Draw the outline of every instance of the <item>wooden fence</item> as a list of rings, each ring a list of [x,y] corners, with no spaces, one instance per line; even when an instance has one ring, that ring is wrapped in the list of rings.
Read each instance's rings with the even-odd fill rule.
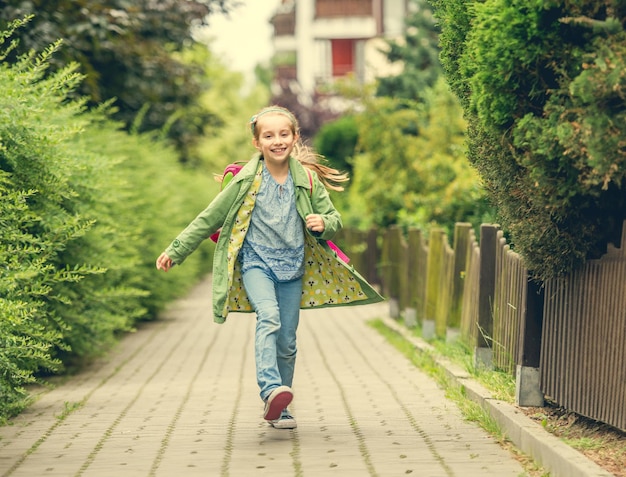
[[[546,282],[545,293],[544,329],[541,351],[541,386],[544,392],[566,408],[622,429],[626,431],[626,221],[622,233],[622,241],[620,249],[609,245],[607,253],[601,259],[588,261],[584,267],[565,279],[557,279]]]
[[[479,238],[469,223],[456,224],[452,248],[443,229],[431,229],[427,241],[420,230],[412,229],[405,234],[397,226],[381,231],[359,232],[345,229],[338,240],[349,253],[353,264],[370,282],[378,284],[389,301],[391,316],[403,318],[408,327],[420,322],[425,338],[449,339],[458,336],[473,348],[475,365],[491,367],[516,375],[516,402],[523,406],[542,406],[545,396],[570,410],[626,431],[626,270],[626,221],[620,248],[610,247],[605,257],[588,262],[583,269],[567,277],[539,284],[531,279],[520,256],[511,249],[498,225],[482,224]]]

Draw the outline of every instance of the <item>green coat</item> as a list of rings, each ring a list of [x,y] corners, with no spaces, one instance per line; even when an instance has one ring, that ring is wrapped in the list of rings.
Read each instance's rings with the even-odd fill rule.
[[[213,288],[213,313],[215,322],[222,323],[226,320],[229,311],[246,312],[254,311],[247,298],[242,281],[237,257],[249,225],[252,211],[262,178],[260,156],[256,154],[213,200],[178,236],[165,251],[175,264],[181,264],[200,244],[218,229],[222,229],[214,253],[212,284]],[[305,270],[301,308],[315,308],[331,306],[369,304],[384,300],[353,267],[343,262],[325,242],[330,239],[342,228],[341,218],[331,201],[328,192],[315,173],[309,175],[298,160],[290,158],[289,166],[296,190],[296,208],[304,223],[305,217],[313,212],[322,215],[326,229],[321,233],[312,232],[305,228]]]

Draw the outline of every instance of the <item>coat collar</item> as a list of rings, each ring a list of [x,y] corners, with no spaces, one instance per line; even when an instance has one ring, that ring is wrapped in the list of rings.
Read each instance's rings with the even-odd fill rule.
[[[309,175],[302,164],[302,163],[292,156],[289,157],[289,167],[295,186],[310,190],[312,185]],[[257,171],[261,161],[261,157],[260,153],[256,153],[248,162],[241,171],[237,174],[233,180],[241,181],[248,177],[252,177]]]

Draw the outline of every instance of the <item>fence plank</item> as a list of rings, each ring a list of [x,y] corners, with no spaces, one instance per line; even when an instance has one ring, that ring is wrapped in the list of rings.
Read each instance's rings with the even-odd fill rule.
[[[459,328],[461,323],[461,315],[463,299],[463,292],[469,257],[468,249],[470,246],[470,232],[472,228],[471,224],[467,223],[456,223],[455,228],[453,247],[454,255],[454,263],[452,281],[452,293],[449,319],[448,323],[450,327]]]

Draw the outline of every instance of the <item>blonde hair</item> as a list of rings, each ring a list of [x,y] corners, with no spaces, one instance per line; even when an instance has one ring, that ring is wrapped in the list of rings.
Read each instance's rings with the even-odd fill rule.
[[[339,184],[349,181],[348,174],[326,165],[327,161],[325,157],[317,153],[311,148],[303,143],[301,138],[299,124],[295,116],[287,109],[277,105],[273,105],[262,109],[250,119],[250,127],[253,137],[258,140],[257,122],[260,117],[267,114],[277,114],[285,116],[290,120],[292,127],[292,133],[298,136],[298,140],[294,146],[292,153],[293,157],[299,161],[304,166],[316,173],[325,187],[330,190],[343,191],[344,187]]]

